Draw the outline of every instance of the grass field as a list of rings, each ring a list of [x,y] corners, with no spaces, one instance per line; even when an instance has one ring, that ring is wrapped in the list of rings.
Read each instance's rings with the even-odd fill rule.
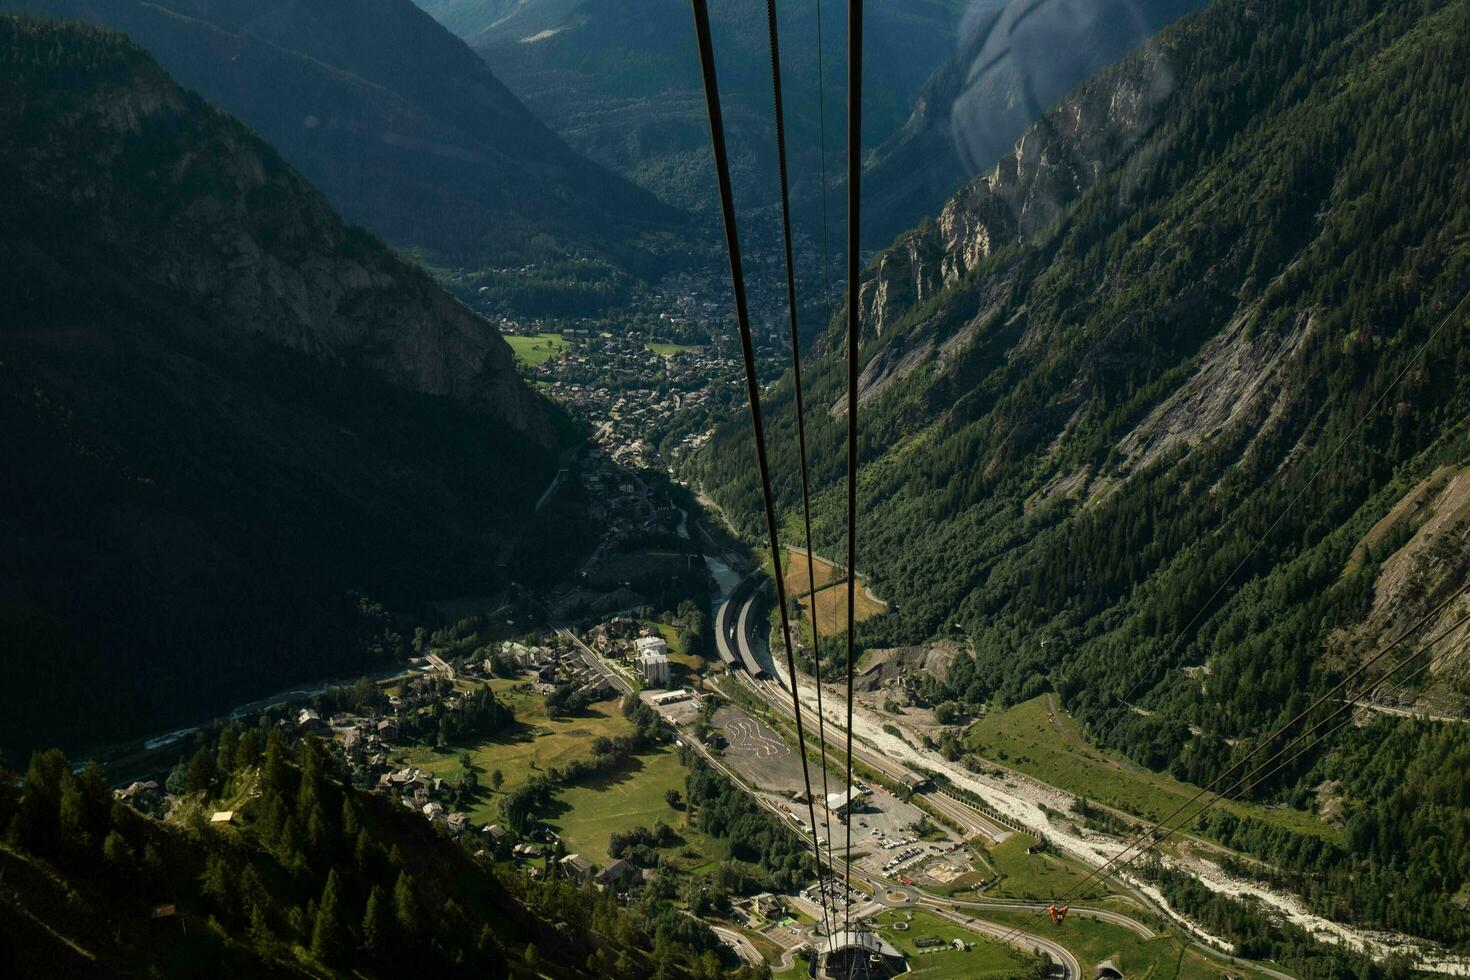
[[[1089,744],[1074,721],[1060,708],[1053,709],[1047,694],[1001,712],[991,714],[973,724],[966,734],[966,744],[978,754],[1094,801],[1156,821],[1168,815],[1195,796],[1197,788],[1162,774],[1154,773]],[[1336,840],[1341,833],[1304,812],[1236,803],[1222,804],[1240,816],[1248,815],[1286,829]]]
[[[612,833],[643,826],[651,828],[658,819],[675,829],[685,842],[664,851],[675,864],[689,871],[725,856],[723,847],[688,826],[685,811],[670,807],[664,795],[671,788],[683,793],[686,772],[675,750],[666,748],[633,759],[627,768],[560,791],[546,821],[562,837],[569,851],[581,853],[600,866],[608,863],[607,844]]]
[[[1077,864],[1053,853],[1028,854],[1026,850],[1037,842],[1034,837],[1017,833],[1010,836],[1003,842],[983,850],[981,865],[987,864],[1001,877],[999,882],[982,892],[968,892],[963,888],[952,890],[953,896],[962,901],[982,898],[1047,900],[1070,891],[1072,887],[1088,880],[1088,871]],[[1100,897],[1116,890],[1107,882],[1093,881],[1085,894]]]
[[[815,623],[821,635],[826,636],[845,633],[847,626],[847,584],[843,582],[819,589],[815,596],[805,596],[799,601],[805,618],[810,621],[813,616],[813,603],[815,603]],[[856,622],[861,622],[886,611],[886,605],[867,596],[863,586],[863,579],[859,577],[854,609]]]
[[[470,815],[477,824],[497,820],[499,794],[488,791],[490,772],[499,769],[504,777],[503,789],[510,789],[528,780],[533,773],[591,756],[591,743],[598,735],[615,736],[632,732],[632,726],[622,715],[617,701],[605,701],[592,705],[585,715],[552,721],[545,716],[541,696],[513,681],[497,680],[491,683],[498,697],[516,712],[517,725],[489,739],[465,746],[450,746],[441,752],[419,746],[394,757],[404,764],[418,767],[454,782],[461,776],[460,754],[468,753],[483,788]]]
[[[1013,974],[1024,966],[1022,959],[1006,947],[922,909],[893,909],[879,914],[868,921],[877,927],[879,934],[905,955],[911,972],[905,976],[925,977],[929,980],[943,980]],[[947,944],[954,939],[959,939],[973,947],[967,950],[959,950],[946,946],[926,951],[916,945],[917,940],[936,937]],[[894,928],[896,923],[907,924],[907,929]]]
[[[828,560],[814,555],[811,562],[816,585],[816,594],[809,593],[807,559],[805,550],[789,547],[783,561],[784,584],[790,596],[797,598],[802,612],[802,633],[810,639],[814,604],[817,627],[823,637],[846,632],[847,626],[847,585],[839,568]],[[856,620],[860,622],[887,611],[886,604],[869,596],[866,591],[866,581],[858,575],[854,611]],[[764,568],[770,575],[771,567],[768,556]]]
[[[1228,966],[1187,947],[1183,952],[1172,936],[1160,935],[1148,941],[1126,928],[1077,916],[1070,916],[1059,926],[1053,924],[1048,917],[1028,912],[1001,912],[988,910],[977,915],[984,920],[1007,926],[1017,927],[1055,939],[1077,958],[1085,976],[1091,976],[1094,966],[1109,959],[1128,980],[1217,980],[1227,975],[1257,978],[1265,975],[1240,965]]]
[[[807,595],[810,590],[806,551],[790,546],[785,564],[785,585],[788,595],[795,597]],[[832,582],[838,575],[836,567],[830,562],[814,554],[812,562],[814,579],[818,589]]]
[[[646,346],[648,350],[665,357],[669,357],[678,353],[698,349],[696,346],[675,343],[663,342],[648,342]]]
[[[570,345],[557,334],[549,333],[528,336],[508,335],[503,337],[511,347],[516,358],[528,366],[535,367],[570,349]]]
[[[545,716],[542,697],[519,682],[499,679],[491,682],[498,698],[516,711],[517,723],[510,731],[471,745],[449,747],[443,751],[417,747],[402,754],[402,761],[455,782],[463,771],[458,757],[467,751],[482,787],[470,814],[474,825],[498,822],[500,794],[528,780],[534,773],[591,756],[594,738],[632,733],[632,726],[622,715],[618,701],[598,702],[582,716],[552,720]],[[662,821],[678,831],[683,842],[662,852],[678,867],[688,871],[712,866],[728,853],[722,846],[687,826],[684,812],[670,807],[665,797],[670,788],[683,793],[686,772],[674,749],[663,748],[632,758],[622,769],[558,790],[545,821],[564,838],[569,851],[580,852],[599,865],[608,864],[607,845],[612,833]],[[498,769],[505,779],[500,793],[489,790],[489,774]]]

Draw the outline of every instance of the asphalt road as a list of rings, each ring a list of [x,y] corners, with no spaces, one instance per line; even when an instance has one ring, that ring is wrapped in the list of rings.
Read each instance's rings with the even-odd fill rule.
[[[744,936],[737,931],[724,926],[716,925],[710,925],[711,930],[743,960],[753,965],[764,963],[764,959],[754,945]]]

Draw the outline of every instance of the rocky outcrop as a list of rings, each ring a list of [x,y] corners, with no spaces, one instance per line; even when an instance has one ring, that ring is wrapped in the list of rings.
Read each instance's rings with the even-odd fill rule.
[[[0,648],[31,651],[10,664],[12,697],[0,699],[0,748],[84,745],[194,720],[289,685],[374,668],[402,651],[390,618],[447,595],[499,593],[523,553],[553,577],[579,555],[527,539],[548,522],[529,518],[557,469],[560,448],[555,410],[521,383],[499,333],[372,236],[339,220],[318,192],[245,127],[174,84],[147,55],[116,33],[0,15],[0,326],[0,455],[10,461],[0,487]],[[560,517],[581,528],[574,508]]]
[[[1091,0],[1087,3],[1008,3],[984,0],[971,5],[956,52],[927,79],[905,124],[875,150],[864,174],[864,241],[877,245],[888,243],[922,216],[936,214],[947,200],[968,181],[994,167],[1031,126],[1078,85],[1128,53],[1159,29],[1202,5],[1198,0]]]
[[[904,236],[874,258],[859,287],[860,315],[865,335],[883,337],[904,312],[954,285],[999,248],[1034,240],[1063,215],[1072,204],[1135,145],[1139,137],[1154,124],[1156,111],[1170,90],[1169,49],[1157,44],[1148,57],[1135,58],[1071,94],[1028,130],[988,173],[974,179],[946,202],[936,218]]]

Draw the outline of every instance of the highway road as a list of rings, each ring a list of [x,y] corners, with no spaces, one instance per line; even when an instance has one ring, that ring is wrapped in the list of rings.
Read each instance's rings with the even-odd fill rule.
[[[751,611],[758,601],[757,590],[750,584],[761,579],[764,573],[757,573],[746,579],[720,610],[715,622],[738,622],[738,628],[721,631],[716,640],[733,641],[736,647],[731,658],[750,664],[760,664],[757,650],[751,646],[751,629],[746,625],[753,617]],[[967,837],[979,833],[997,843],[1009,838],[1011,831],[990,817],[955,799],[936,792],[923,795],[928,804],[942,815],[960,825]],[[794,718],[791,695],[778,681],[761,677],[762,670],[747,670],[749,676],[740,678],[756,695],[787,717]],[[873,770],[901,784],[911,771],[854,742],[852,758]],[[828,720],[825,729],[829,757],[835,751],[846,760],[846,734]],[[819,732],[824,726],[808,724],[809,731]]]
[[[919,793],[926,803],[942,815],[960,825],[967,837],[982,834],[997,844],[1009,838],[1012,831],[986,815],[938,790]],[[765,702],[788,718],[794,717],[790,694],[778,682],[753,680],[742,677],[740,681]],[[890,779],[900,782],[911,772],[855,741],[852,748],[854,760]],[[824,727],[829,756],[845,760],[846,746],[845,732],[829,720]],[[807,731],[817,734],[823,727],[808,722]]]

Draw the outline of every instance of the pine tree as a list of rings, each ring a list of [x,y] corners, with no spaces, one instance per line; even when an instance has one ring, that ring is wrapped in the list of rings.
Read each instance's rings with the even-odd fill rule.
[[[74,779],[67,778],[64,782],[58,809],[59,844],[63,858],[75,867],[82,867],[92,852],[92,843],[87,827],[85,802],[80,787]]]
[[[394,907],[396,920],[403,932],[411,936],[418,936],[421,926],[421,922],[419,908],[411,880],[407,872],[401,871],[394,886]]]
[[[390,947],[392,922],[389,917],[388,900],[381,887],[375,884],[370,891],[362,925],[362,936],[365,949],[372,955],[380,955]]]
[[[104,840],[102,851],[104,859],[111,868],[119,874],[125,876],[133,871],[135,863],[135,856],[131,846],[123,835],[116,830],[111,830]]]
[[[206,858],[205,869],[200,881],[202,894],[213,901],[221,911],[228,913],[231,909],[231,905],[235,892],[231,884],[230,868],[224,858],[217,854],[212,853]]]
[[[335,868],[329,872],[316,915],[311,944],[312,953],[315,958],[328,965],[338,965],[342,960],[349,945],[341,914],[341,887]]]
[[[353,797],[350,793],[343,796],[341,820],[343,839],[347,841],[354,841],[358,836],[360,830],[356,805]]]
[[[187,792],[192,793],[204,792],[210,788],[214,780],[214,761],[207,750],[202,745],[196,752],[189,763],[186,774],[185,785]]]
[[[270,926],[267,916],[260,905],[256,904],[251,906],[250,925],[250,935],[253,941],[259,944],[267,944],[274,941],[274,934]]]
[[[259,737],[254,729],[247,729],[241,736],[236,746],[232,767],[234,771],[242,771],[252,768],[259,762],[260,754]]]
[[[354,848],[354,862],[359,872],[365,875],[371,874],[375,861],[374,843],[365,828],[357,832]]]
[[[283,737],[278,729],[272,728],[267,738],[264,760],[264,782],[273,789],[284,791],[287,787],[289,772],[286,747]]]

